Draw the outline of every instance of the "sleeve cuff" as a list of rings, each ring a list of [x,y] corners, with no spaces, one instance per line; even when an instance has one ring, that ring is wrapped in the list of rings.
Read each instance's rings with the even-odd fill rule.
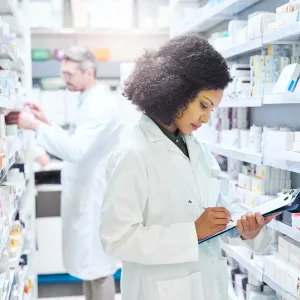
[[[272,238],[268,232],[267,231],[265,227],[261,230],[261,231],[257,237],[251,240],[243,240],[240,236],[232,237],[234,236],[229,236],[227,241],[230,245],[235,246],[243,246],[258,254],[261,254],[265,252],[270,245],[272,240]]]

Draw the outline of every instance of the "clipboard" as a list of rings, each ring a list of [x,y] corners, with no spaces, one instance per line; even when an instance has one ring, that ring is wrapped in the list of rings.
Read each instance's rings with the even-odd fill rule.
[[[232,216],[232,221],[230,221],[225,229],[207,238],[198,241],[198,244],[200,244],[214,238],[219,236],[227,232],[236,228],[237,222],[240,218],[248,212],[253,212],[251,213],[260,212],[264,218],[265,217],[280,213],[290,211],[288,212],[293,212],[299,207],[300,203],[300,189],[295,189],[285,193],[281,194],[276,198],[265,203],[252,209],[246,210],[243,212]]]

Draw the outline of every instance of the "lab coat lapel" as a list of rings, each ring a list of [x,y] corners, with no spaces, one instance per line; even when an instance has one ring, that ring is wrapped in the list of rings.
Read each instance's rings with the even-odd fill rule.
[[[146,135],[150,142],[154,143],[155,142],[160,142],[160,144],[164,144],[165,147],[167,147],[168,151],[174,152],[188,159],[176,145],[167,137],[151,119],[145,115],[142,115],[139,123],[141,128]]]

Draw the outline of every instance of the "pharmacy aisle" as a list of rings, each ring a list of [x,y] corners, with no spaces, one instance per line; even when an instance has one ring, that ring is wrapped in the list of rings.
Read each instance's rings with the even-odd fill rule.
[[[227,60],[233,80],[225,91],[223,100],[219,108],[212,113],[208,128],[202,128],[196,133],[216,157],[223,171],[222,176],[229,180],[231,196],[238,200],[243,208],[252,208],[272,200],[279,193],[300,187],[300,120],[298,116],[300,100],[300,85],[298,81],[300,74],[300,49],[299,45],[300,29],[299,15],[300,9],[300,1],[290,0],[258,0],[246,1],[240,0],[176,1],[171,2],[171,35],[176,36],[183,33],[200,33],[207,38]],[[272,243],[267,252],[261,255],[252,252],[246,248],[222,244],[223,253],[228,259],[229,295],[231,299],[300,299],[299,285],[300,277],[300,211],[293,213],[284,213],[266,227],[272,236]]]
[[[18,129],[17,125],[5,125],[5,116],[9,110],[18,110],[23,107],[24,100],[29,99],[32,84],[31,75],[30,42],[30,29],[24,22],[22,6],[17,6],[17,1],[2,0],[0,4],[0,229],[0,293],[3,300],[15,299],[24,300],[36,299],[37,293],[37,279],[33,264],[35,249],[35,191],[31,152],[33,136]]]

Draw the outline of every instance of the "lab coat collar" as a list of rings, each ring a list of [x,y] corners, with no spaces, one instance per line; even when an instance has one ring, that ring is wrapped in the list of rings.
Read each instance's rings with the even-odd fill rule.
[[[151,142],[155,142],[165,140],[169,141],[169,139],[152,120],[152,119],[147,116],[144,114],[142,114],[142,115],[139,122],[139,126],[145,134],[149,140]]]
[[[139,126],[146,136],[151,143],[161,141],[166,143],[168,148],[170,151],[174,151],[180,154],[188,159],[180,149],[168,138],[152,120],[152,119],[147,116],[143,113],[142,115],[139,122]],[[188,149],[190,158],[194,161],[198,161],[198,152],[199,154],[198,144],[195,137],[191,134],[192,135],[185,135],[184,138],[187,144]]]

